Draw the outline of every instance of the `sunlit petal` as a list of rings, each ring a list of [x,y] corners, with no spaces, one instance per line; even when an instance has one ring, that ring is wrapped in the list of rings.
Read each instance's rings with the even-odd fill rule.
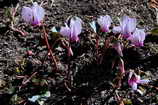
[[[101,28],[103,32],[109,32],[109,27],[111,26],[112,20],[110,16],[108,15],[104,16],[100,16],[97,20],[97,21]]]
[[[121,27],[120,26],[116,26],[115,28],[114,26],[112,32],[116,34],[117,33],[121,33]]]
[[[31,8],[27,7],[24,6],[22,9],[21,16],[22,14],[22,18],[25,22],[30,23],[32,22],[33,18],[33,13]]]
[[[134,43],[134,45],[139,47],[144,45],[144,42],[146,35],[143,29],[136,29],[134,33],[132,34],[134,35],[132,35],[127,39],[130,40],[133,45]]]
[[[66,26],[65,27],[61,27],[60,32],[61,35],[65,36],[70,37],[71,31],[69,27],[68,28],[67,24],[65,24]]]

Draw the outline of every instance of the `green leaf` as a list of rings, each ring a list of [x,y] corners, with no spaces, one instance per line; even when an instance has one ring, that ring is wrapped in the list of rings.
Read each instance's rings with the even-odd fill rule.
[[[51,96],[51,92],[50,91],[46,91],[46,93],[41,95],[42,97],[49,98]]]
[[[131,99],[124,98],[123,101],[125,105],[132,105],[132,103]]]
[[[16,94],[12,96],[10,101],[12,105],[13,104],[19,104],[19,101],[20,103],[23,99]]]
[[[151,30],[151,34],[154,35],[158,35],[158,28],[155,28]]]
[[[32,81],[34,83],[39,83],[40,81],[40,79],[33,78]]]
[[[60,38],[63,37],[60,33],[56,32],[52,32],[50,36],[51,36],[51,40],[50,38],[51,42],[52,43],[53,43]]]

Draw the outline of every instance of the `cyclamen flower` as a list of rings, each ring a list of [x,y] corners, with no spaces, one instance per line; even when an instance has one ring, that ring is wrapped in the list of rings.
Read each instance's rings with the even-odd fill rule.
[[[100,16],[97,20],[97,23],[100,25],[102,33],[103,32],[109,32],[109,27],[111,26],[112,20],[110,16],[108,15],[104,16]]]
[[[22,14],[21,12],[22,18],[23,20],[28,23],[32,25],[40,25],[42,20],[43,20],[45,13],[44,9],[40,6],[36,3],[38,2],[34,2],[32,7],[31,8],[29,7],[24,6],[22,9]]]
[[[121,33],[125,39],[126,38],[127,38],[132,35],[133,31],[134,32],[136,28],[136,18],[131,18],[127,16],[123,16],[120,21],[120,26],[117,26],[113,28],[113,32],[116,33]]]
[[[65,27],[61,27],[60,32],[60,34],[64,35],[62,36],[66,36],[72,41],[77,41],[75,42],[79,41],[79,37],[77,36],[81,33],[82,27],[82,20],[78,17],[74,17],[70,19],[70,25],[67,21],[67,23],[65,23]]]
[[[132,71],[129,73],[128,82],[128,83],[132,88],[132,90],[139,90],[137,89],[138,85],[139,84],[145,84],[150,82],[148,81],[150,80],[146,79],[141,80],[139,75],[138,75]]]
[[[144,42],[146,35],[144,31],[144,29],[136,29],[134,33],[133,32],[133,36],[132,34],[128,39],[128,40],[132,41],[130,42],[136,46],[140,47],[144,45]]]

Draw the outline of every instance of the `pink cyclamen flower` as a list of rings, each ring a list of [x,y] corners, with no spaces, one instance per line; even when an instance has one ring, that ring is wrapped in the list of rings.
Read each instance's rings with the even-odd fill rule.
[[[72,41],[77,41],[75,42],[79,41],[79,39],[78,35],[81,33],[82,29],[82,20],[78,17],[74,17],[70,19],[70,23],[68,25],[68,21],[66,24],[65,22],[65,27],[61,27],[60,32],[60,34],[64,35],[62,36],[66,36]]]
[[[97,20],[97,23],[100,25],[102,33],[103,32],[109,32],[109,27],[111,26],[112,20],[110,16],[108,15],[104,16],[100,16]]]
[[[116,33],[121,33],[125,39],[126,38],[127,38],[132,35],[133,31],[134,32],[136,28],[136,18],[131,18],[127,16],[123,16],[120,21],[120,26],[117,26],[113,28],[113,32]]]
[[[22,14],[21,12],[22,18],[23,20],[28,23],[32,25],[41,25],[41,21],[43,20],[45,13],[44,9],[40,6],[36,3],[38,2],[34,2],[32,7],[28,7],[24,6],[22,9]]]
[[[144,31],[144,29],[136,29],[134,33],[132,34],[134,35],[132,35],[127,39],[131,41],[131,43],[138,47],[140,47],[144,45],[144,42],[146,35]]]
[[[146,79],[141,80],[139,75],[138,75],[132,71],[129,73],[128,82],[129,86],[133,87],[132,88],[132,90],[137,90],[138,83],[139,84],[145,84],[150,82],[148,81],[150,80]]]

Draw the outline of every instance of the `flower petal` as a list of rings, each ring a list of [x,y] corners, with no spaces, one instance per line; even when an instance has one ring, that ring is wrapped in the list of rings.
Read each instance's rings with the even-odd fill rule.
[[[97,20],[97,21],[101,28],[103,32],[109,32],[109,27],[111,26],[112,20],[110,16],[108,15],[104,16],[100,16]]]
[[[34,2],[32,7],[31,8],[27,7],[24,6],[22,9],[22,14],[21,12],[22,18],[24,21],[33,25],[40,25],[40,24],[44,17],[45,13],[43,8],[36,3],[38,2]]]
[[[67,36],[70,40],[74,41],[78,41],[79,39],[78,35],[81,33],[82,27],[82,20],[78,17],[74,17],[70,18],[70,16],[67,20],[67,24],[66,22],[65,27],[61,27],[60,34],[64,35],[62,36]]]
[[[32,22],[33,18],[33,13],[31,8],[27,7],[24,6],[22,9],[21,16],[22,14],[22,18],[25,22],[30,23]]]
[[[128,23],[128,18],[130,17],[126,16],[123,16],[120,21],[121,30],[124,31],[126,26]]]
[[[146,79],[142,79],[144,80],[138,80],[140,81],[138,83],[142,84],[146,84],[150,82],[150,80]]]
[[[137,83],[133,82],[132,86],[131,84],[132,90],[137,90]]]
[[[116,33],[121,33],[121,27],[119,26],[115,26],[117,27],[113,27],[113,31],[112,29],[113,33],[118,34]]]
[[[34,20],[32,24],[36,24],[34,25],[39,24],[40,24],[40,23],[43,19],[45,14],[44,9],[35,2],[34,3],[32,7],[33,12]]]
[[[82,28],[82,24],[80,18],[77,18],[76,21],[73,17],[70,22],[71,38],[73,40],[78,41],[79,40],[78,36],[81,32]]]
[[[130,32],[130,33],[135,31],[136,27],[136,18],[129,18],[127,28],[128,32]]]
[[[61,27],[60,32],[61,35],[65,36],[70,37],[71,31],[69,27],[68,28],[67,24],[65,24],[65,27]]]
[[[134,43],[134,45],[139,47],[143,46],[146,35],[143,29],[136,29],[134,33],[132,34],[134,35],[132,35],[127,39],[130,40],[133,45]]]
[[[123,36],[126,38],[127,38],[132,35],[133,31],[134,32],[136,28],[136,18],[131,18],[127,16],[123,16],[121,19],[120,23],[122,31]]]
[[[131,80],[132,77],[134,73],[135,72],[131,71],[129,73],[128,80]]]

